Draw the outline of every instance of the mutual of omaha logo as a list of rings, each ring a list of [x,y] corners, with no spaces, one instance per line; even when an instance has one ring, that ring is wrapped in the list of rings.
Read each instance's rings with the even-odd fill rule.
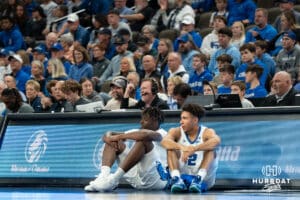
[[[28,163],[34,163],[39,161],[39,160],[44,154],[47,148],[48,138],[47,139],[47,135],[44,130],[39,130],[35,132],[31,135],[31,136],[27,142],[25,149],[25,158]]]
[[[101,168],[102,156],[104,145],[103,140],[102,142],[102,138],[99,138],[96,145],[94,149],[93,158],[93,163],[94,167],[98,169],[99,171]]]

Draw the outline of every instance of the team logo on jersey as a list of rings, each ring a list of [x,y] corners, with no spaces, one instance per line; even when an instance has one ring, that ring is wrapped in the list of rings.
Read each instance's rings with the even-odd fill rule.
[[[25,149],[25,158],[28,163],[34,163],[39,161],[39,160],[44,154],[47,148],[48,138],[47,139],[47,135],[44,130],[39,130],[35,132],[31,135],[31,136],[27,142]]]
[[[99,138],[96,145],[94,149],[93,158],[93,163],[94,167],[98,169],[99,171],[101,167],[102,155],[103,150],[104,146],[103,143],[102,138]]]

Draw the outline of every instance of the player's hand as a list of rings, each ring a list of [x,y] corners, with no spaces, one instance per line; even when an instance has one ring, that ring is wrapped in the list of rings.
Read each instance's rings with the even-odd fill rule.
[[[190,155],[191,156],[193,153],[194,155],[194,152],[188,151],[184,151],[183,153],[182,151],[181,158],[182,162],[186,163]]]

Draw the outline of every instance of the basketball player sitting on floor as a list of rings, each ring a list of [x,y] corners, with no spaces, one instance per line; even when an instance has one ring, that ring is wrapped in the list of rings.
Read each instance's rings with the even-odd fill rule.
[[[162,180],[168,180],[168,185],[173,193],[180,192],[184,192],[188,191],[198,193],[206,191],[214,185],[216,176],[217,167],[218,165],[216,157],[215,148],[219,145],[221,140],[214,130],[198,124],[204,113],[204,109],[195,104],[187,104],[183,106],[181,114],[180,127],[171,128],[168,133],[163,139],[161,143],[163,147],[167,150],[167,156],[168,166],[170,173],[163,168],[161,164],[157,163],[157,168]]]
[[[103,138],[105,145],[102,160],[101,172],[95,180],[91,181],[89,185],[85,187],[85,191],[97,191],[102,192],[114,190],[118,186],[119,181],[122,177],[132,186],[137,189],[147,189],[151,190],[158,189],[164,189],[168,181],[161,180],[156,168],[156,162],[160,160],[160,155],[162,154],[159,150],[165,151],[153,142],[155,141],[161,141],[162,137],[168,133],[159,127],[164,118],[163,113],[157,108],[149,107],[143,110],[140,123],[141,125],[141,129],[137,130],[128,131],[124,133],[108,132]],[[116,160],[120,161],[118,169],[113,173],[110,172],[112,166]],[[124,140],[134,140],[135,142],[130,149],[129,146]]]

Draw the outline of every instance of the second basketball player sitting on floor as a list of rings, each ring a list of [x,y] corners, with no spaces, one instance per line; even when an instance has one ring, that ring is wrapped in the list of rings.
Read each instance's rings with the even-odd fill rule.
[[[168,133],[163,139],[161,143],[163,147],[167,150],[168,165],[170,173],[166,172],[159,163],[157,168],[162,180],[168,180],[172,193],[189,191],[192,192],[199,193],[207,190],[213,186],[215,182],[217,168],[218,164],[216,158],[215,148],[220,144],[220,139],[213,129],[211,129],[199,124],[200,119],[204,114],[204,110],[199,106],[195,104],[187,104],[182,108],[180,126],[181,127],[171,128]]]

